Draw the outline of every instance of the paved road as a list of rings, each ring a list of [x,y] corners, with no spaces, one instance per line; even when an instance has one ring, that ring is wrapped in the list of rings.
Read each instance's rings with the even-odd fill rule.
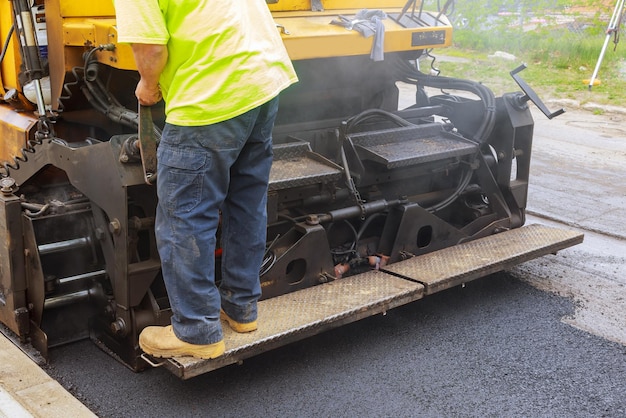
[[[560,319],[575,312],[572,301],[534,288],[508,275],[502,274],[442,293],[390,312],[248,360],[243,365],[227,368],[187,381],[180,381],[165,370],[156,369],[136,375],[125,369],[88,342],[54,351],[52,356],[53,374],[101,417],[176,417],[230,416],[349,417],[363,416],[392,417],[427,416],[624,416],[626,412],[626,350],[624,346],[604,340],[563,323]]]
[[[414,303],[248,360],[243,365],[225,368],[188,381],[180,381],[164,370],[156,369],[135,375],[87,342],[52,350],[49,373],[101,417],[306,416],[438,417],[443,416],[516,416],[621,417],[626,415],[626,328],[624,274],[626,249],[624,217],[626,142],[622,121],[587,113],[570,112],[547,124],[537,115],[533,185],[530,194],[530,222],[561,222],[591,231],[582,245],[520,266],[507,273],[498,274],[432,296]]]
[[[571,111],[557,118],[558,123],[536,116],[534,148],[529,196],[529,212],[585,230],[586,235],[584,243],[563,253],[561,257],[545,258],[527,263],[515,271],[522,271],[526,280],[539,288],[572,298],[576,303],[576,312],[567,322],[580,328],[626,345],[626,185],[626,114],[594,115],[590,113]]]

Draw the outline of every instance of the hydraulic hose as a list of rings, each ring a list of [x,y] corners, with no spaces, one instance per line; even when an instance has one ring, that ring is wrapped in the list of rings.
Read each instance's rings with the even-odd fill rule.
[[[131,128],[138,129],[139,123],[139,116],[137,112],[127,109],[112,95],[108,91],[101,80],[99,75],[100,65],[92,58],[95,51],[109,48],[108,44],[90,50],[85,56],[84,71],[83,80],[84,84],[81,88],[82,92],[95,109],[107,116],[111,120]],[[161,131],[154,125],[154,135],[158,145],[161,135]]]
[[[5,41],[3,45],[2,51],[0,53],[0,64],[2,63],[8,50],[9,45],[10,41],[15,29],[15,25],[12,25],[10,28]]]
[[[432,76],[421,72],[404,59],[397,58],[394,66],[398,73],[397,78],[398,80],[406,83],[443,89],[451,89],[471,92],[479,97],[484,107],[484,116],[479,127],[475,133],[472,139],[479,143],[484,143],[491,134],[494,128],[496,115],[495,97],[492,91],[485,86],[477,82],[455,78],[439,76]]]

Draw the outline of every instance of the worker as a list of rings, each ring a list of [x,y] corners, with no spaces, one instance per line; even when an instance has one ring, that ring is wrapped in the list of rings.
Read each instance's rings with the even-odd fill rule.
[[[259,276],[266,243],[266,211],[267,191],[272,160],[272,131],[278,107],[278,94],[298,79],[276,26],[264,0],[233,1],[229,0],[116,0],[118,42],[131,44],[140,78],[135,91],[139,104],[149,106],[164,99],[166,119],[157,153],[158,164],[156,186],[158,198],[155,231],[164,280],[172,309],[171,325],[164,327],[151,326],[142,330],[139,339],[140,349],[155,357],[191,356],[205,359],[219,357],[225,352],[220,316],[235,332],[250,332],[257,329],[257,302],[261,293]],[[221,286],[215,283],[215,264],[216,234],[221,218]]]

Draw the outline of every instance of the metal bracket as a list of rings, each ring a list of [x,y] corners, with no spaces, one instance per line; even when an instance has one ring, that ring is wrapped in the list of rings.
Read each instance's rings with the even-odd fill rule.
[[[317,11],[319,12],[324,11],[324,8],[321,0],[311,0],[311,10],[313,11]]]
[[[140,356],[145,362],[151,366],[151,367],[156,368],[160,367],[164,365],[164,362],[162,362],[158,363],[153,361],[149,356],[144,353],[143,352]]]
[[[282,34],[289,35],[290,35],[290,32],[286,29],[284,25],[278,24],[276,24],[276,27],[280,30]]]

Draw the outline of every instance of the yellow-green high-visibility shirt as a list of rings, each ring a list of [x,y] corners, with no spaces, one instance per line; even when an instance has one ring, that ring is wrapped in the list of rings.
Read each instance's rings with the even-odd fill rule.
[[[165,102],[166,122],[182,126],[196,126],[212,124],[233,118],[257,107],[275,97],[285,88],[298,80],[265,0],[115,0],[117,20],[118,41],[124,43],[135,43],[168,45],[168,60],[159,80]]]

